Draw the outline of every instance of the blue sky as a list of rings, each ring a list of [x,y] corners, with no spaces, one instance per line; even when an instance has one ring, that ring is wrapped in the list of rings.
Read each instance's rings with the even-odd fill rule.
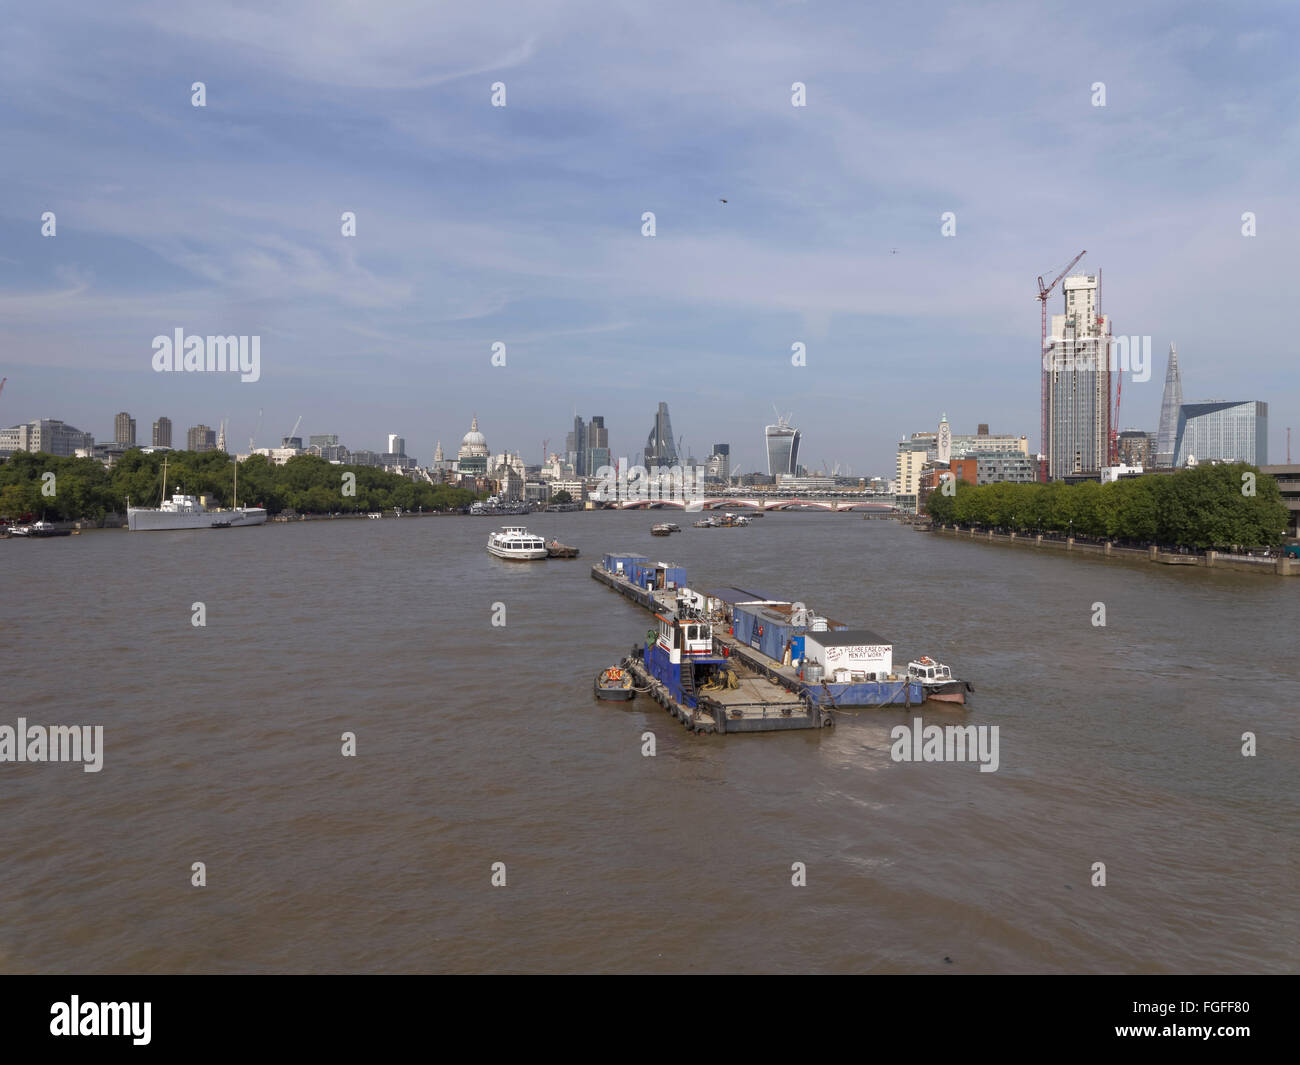
[[[46,3],[8,12],[0,56],[0,424],[57,416],[105,439],[122,408],[147,426],[163,413],[179,428],[229,417],[233,441],[272,444],[302,415],[301,434],[337,432],[349,447],[379,449],[394,431],[426,462],[439,438],[452,451],[476,411],[490,446],[540,461],[543,439],[560,449],[575,412],[604,415],[616,453],[635,455],[662,399],[696,457],[729,440],[735,467],[756,468],[774,402],[804,430],[803,458],[888,475],[895,441],[948,415],[958,433],[983,423],[1039,441],[1037,275],[1052,276],[1082,248],[1104,275],[1104,306],[1118,333],[1152,335],[1156,361],[1147,384],[1125,380],[1122,425],[1156,429],[1168,342],[1178,342],[1186,399],[1266,399],[1270,404],[1270,459],[1279,462],[1300,396],[1291,321],[1300,139],[1297,16],[1293,4],[1149,4],[569,3]],[[180,327],[190,333],[261,335],[262,380],[152,372],[152,338]],[[357,237],[340,235],[341,212],[356,211]],[[40,236],[42,212],[56,212],[57,237]],[[192,82],[206,83],[207,107],[191,107]],[[807,107],[791,106],[792,82],[807,84]],[[942,212],[956,212],[957,235],[940,236]],[[1240,235],[1244,211],[1256,212],[1257,237]],[[642,212],[656,213],[657,236],[641,236]],[[807,366],[790,365],[793,342],[807,344]],[[506,366],[490,365],[493,342],[506,343]],[[496,81],[506,84],[506,107],[490,106]],[[1096,81],[1106,84],[1106,107],[1091,106]]]

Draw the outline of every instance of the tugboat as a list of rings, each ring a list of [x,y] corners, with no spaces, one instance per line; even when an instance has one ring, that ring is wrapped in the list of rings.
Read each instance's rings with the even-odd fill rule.
[[[489,535],[486,549],[492,554],[502,559],[526,561],[544,559],[548,557],[548,549],[545,540],[540,536],[528,533],[524,526],[507,526]]]
[[[594,693],[597,699],[607,701],[623,701],[630,700],[635,696],[635,691],[632,685],[632,676],[629,671],[616,667],[611,667],[598,674],[594,683]]]
[[[727,658],[714,653],[711,623],[698,611],[683,606],[678,609],[655,614],[659,626],[647,632],[647,642],[642,653],[643,663],[647,673],[665,687],[670,698],[687,710],[697,709],[699,688],[729,665]]]
[[[548,557],[553,558],[574,558],[578,557],[579,552],[578,548],[561,544],[558,540],[553,539],[546,542]]]
[[[964,705],[966,701],[966,692],[973,692],[973,686],[967,681],[953,678],[950,668],[933,660],[927,656],[922,656],[919,660],[908,662],[908,679],[920,684],[926,700]]]

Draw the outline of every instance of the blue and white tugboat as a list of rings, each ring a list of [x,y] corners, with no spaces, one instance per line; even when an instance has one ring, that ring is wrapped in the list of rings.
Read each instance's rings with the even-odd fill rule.
[[[813,702],[740,665],[728,652],[716,649],[711,623],[705,612],[706,597],[687,589],[680,590],[672,609],[662,605],[655,613],[657,627],[649,631],[640,655],[624,662],[647,687],[651,696],[695,733],[722,733],[817,727],[833,723],[832,717]]]
[[[699,704],[699,690],[729,664],[728,659],[714,652],[711,623],[683,600],[679,600],[678,610],[655,613],[658,628],[649,631],[642,659],[647,673],[661,684],[670,698],[687,710],[696,710]]]

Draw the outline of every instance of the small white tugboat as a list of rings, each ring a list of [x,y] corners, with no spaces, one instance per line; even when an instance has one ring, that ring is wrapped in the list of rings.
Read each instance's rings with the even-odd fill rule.
[[[524,526],[507,526],[489,535],[487,545],[488,552],[502,559],[526,561],[548,558],[548,547],[543,537],[529,533]]]
[[[953,678],[950,667],[937,662],[926,655],[917,660],[908,663],[908,679],[920,683],[925,700],[954,703],[964,706],[966,699],[966,693],[974,691],[972,685],[966,681]]]

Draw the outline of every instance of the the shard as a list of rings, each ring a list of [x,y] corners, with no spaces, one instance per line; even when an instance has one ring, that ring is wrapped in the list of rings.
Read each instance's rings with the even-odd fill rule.
[[[1171,342],[1163,395],[1161,412],[1157,436],[1157,443],[1155,461],[1158,468],[1169,468],[1173,465],[1178,425],[1179,411],[1183,401],[1179,363],[1175,344]]]

